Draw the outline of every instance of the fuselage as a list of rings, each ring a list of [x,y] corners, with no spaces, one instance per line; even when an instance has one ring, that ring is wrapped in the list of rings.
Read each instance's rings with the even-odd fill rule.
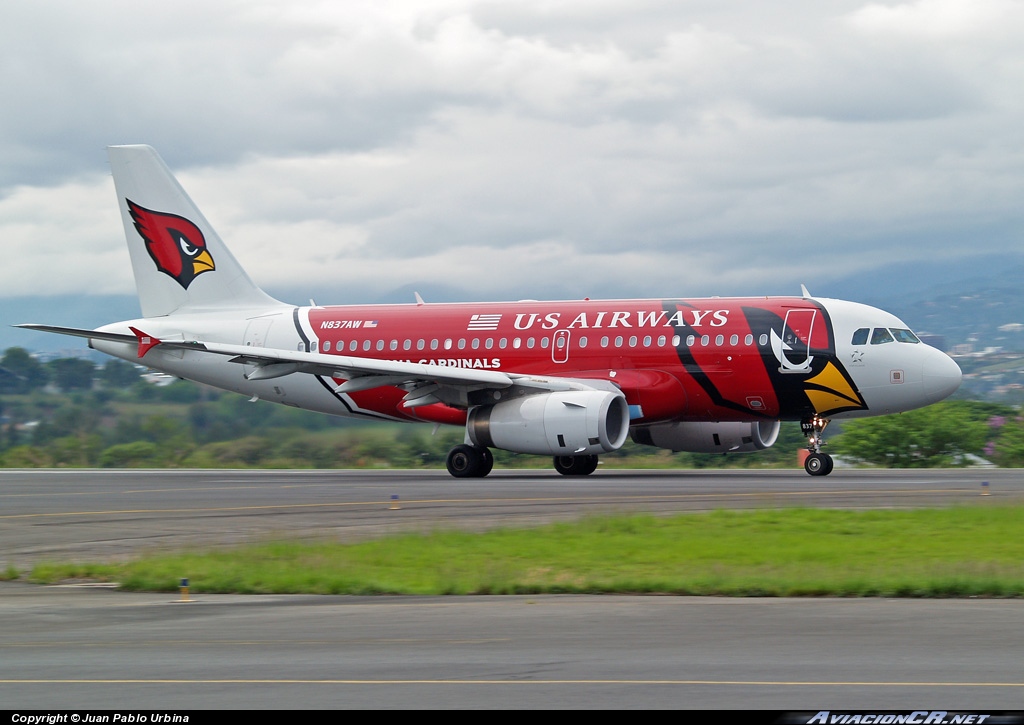
[[[135,327],[164,340],[200,340],[334,355],[607,382],[622,390],[629,405],[632,426],[669,421],[744,421],[855,417],[910,410],[946,398],[960,383],[960,369],[945,354],[919,341],[899,318],[873,307],[844,301],[798,298],[726,298],[305,307],[277,306],[269,308],[184,314],[118,323],[100,329],[119,333]],[[186,350],[154,348],[141,363],[164,372],[265,399],[332,414],[464,425],[467,407],[441,403],[410,408],[403,405],[404,390],[387,385],[355,392],[335,392],[342,379],[295,374],[268,380],[248,380],[252,367]],[[136,346],[94,339],[93,347],[126,360],[139,360]]]

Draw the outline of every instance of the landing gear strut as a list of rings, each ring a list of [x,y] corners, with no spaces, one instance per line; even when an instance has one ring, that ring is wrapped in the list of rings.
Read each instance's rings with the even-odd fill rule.
[[[812,418],[801,421],[801,430],[808,440],[808,447],[809,454],[804,463],[805,471],[812,476],[827,476],[832,472],[834,464],[831,456],[821,452],[821,447],[826,444],[823,439],[823,432],[830,421],[816,415]]]
[[[585,476],[594,472],[598,464],[598,455],[586,455],[582,456],[554,456],[554,466],[557,472],[563,475],[570,476]]]
[[[449,452],[446,463],[448,471],[454,477],[463,478],[484,477],[488,475],[493,467],[493,456],[489,449],[462,444],[455,447]]]

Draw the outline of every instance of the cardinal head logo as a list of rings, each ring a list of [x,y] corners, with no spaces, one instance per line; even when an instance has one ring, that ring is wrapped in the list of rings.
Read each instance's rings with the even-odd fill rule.
[[[126,199],[129,211],[136,229],[145,242],[147,251],[159,270],[176,280],[186,290],[193,280],[202,273],[215,270],[214,260],[207,249],[204,235],[195,224],[181,216],[146,209]]]

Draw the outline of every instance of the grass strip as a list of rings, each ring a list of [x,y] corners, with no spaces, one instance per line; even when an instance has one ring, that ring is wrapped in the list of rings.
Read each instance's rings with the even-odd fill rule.
[[[736,596],[1018,597],[1024,593],[1024,506],[986,505],[942,509],[847,511],[797,508],[755,511],[718,511],[661,518],[648,515],[600,516],[528,529],[502,529],[484,533],[449,531],[395,536],[359,543],[277,541],[221,550],[154,555],[118,564],[39,564],[31,571],[31,580],[46,584],[74,578],[117,581],[128,590],[175,591],[181,577],[189,577],[192,592],[446,595],[451,594],[630,593]]]

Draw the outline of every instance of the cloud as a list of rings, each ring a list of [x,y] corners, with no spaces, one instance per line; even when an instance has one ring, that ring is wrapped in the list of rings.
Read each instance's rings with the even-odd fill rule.
[[[106,0],[85,5],[52,1],[13,6],[0,29],[0,90],[6,102],[0,121],[0,233],[19,258],[0,270],[3,295],[133,290],[102,147],[143,141],[157,147],[253,276],[269,288],[392,289],[427,281],[494,298],[786,292],[805,279],[830,280],[882,264],[997,251],[1020,243],[1024,113],[1021,106],[1024,25],[1019,4],[995,0],[922,0],[902,4],[798,0],[763,6],[726,0],[667,6],[663,3],[450,0],[434,2],[184,2],[164,7]]]

